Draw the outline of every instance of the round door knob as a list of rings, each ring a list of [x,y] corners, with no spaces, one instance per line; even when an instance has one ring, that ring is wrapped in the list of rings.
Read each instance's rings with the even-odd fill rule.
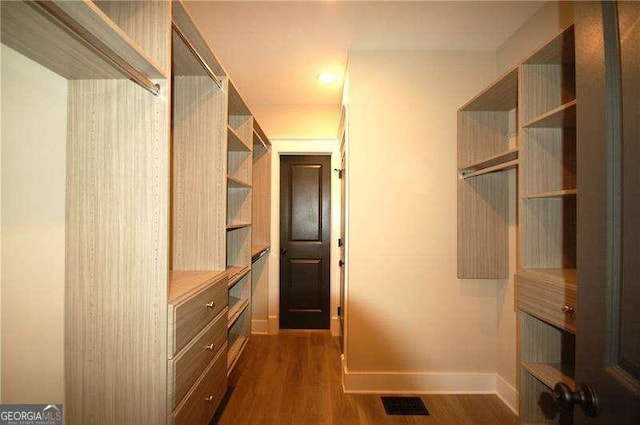
[[[286,255],[288,251],[287,248],[282,248],[281,253],[283,254],[281,255]]]
[[[554,387],[554,395],[560,409],[565,410],[571,410],[574,405],[580,405],[585,415],[593,417],[598,415],[598,398],[592,387],[588,384],[579,384],[575,392],[565,382],[558,382]]]

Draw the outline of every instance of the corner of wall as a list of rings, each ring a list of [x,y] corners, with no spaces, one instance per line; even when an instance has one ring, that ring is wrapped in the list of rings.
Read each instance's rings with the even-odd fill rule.
[[[517,64],[541,45],[551,39],[554,35],[574,22],[573,5],[573,1],[547,1],[538,11],[506,40],[497,50],[496,63],[499,75]]]

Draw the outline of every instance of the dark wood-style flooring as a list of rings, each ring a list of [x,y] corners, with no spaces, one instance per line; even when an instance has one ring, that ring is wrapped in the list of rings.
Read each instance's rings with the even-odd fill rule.
[[[275,336],[252,336],[245,352],[229,378],[230,390],[225,401],[213,419],[212,424],[225,425],[320,425],[380,425],[387,424],[516,425],[517,418],[495,395],[426,395],[422,397],[431,416],[386,416],[379,394],[343,394],[341,383],[339,341],[327,332],[309,331],[287,331]]]

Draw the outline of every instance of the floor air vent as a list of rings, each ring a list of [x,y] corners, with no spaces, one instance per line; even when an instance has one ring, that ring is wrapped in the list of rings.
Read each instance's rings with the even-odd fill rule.
[[[387,415],[420,415],[422,416],[429,415],[429,413],[421,398],[419,397],[408,397],[386,396],[382,396],[381,398]]]

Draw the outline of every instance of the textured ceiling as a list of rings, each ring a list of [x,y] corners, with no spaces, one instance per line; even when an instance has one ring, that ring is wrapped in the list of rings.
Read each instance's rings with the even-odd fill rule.
[[[185,3],[195,22],[249,104],[279,105],[284,104],[336,104],[340,102],[341,84],[329,87],[318,84],[316,77],[325,68],[344,69],[350,50],[494,50],[542,6],[543,1],[437,1],[279,1],[196,1]]]

